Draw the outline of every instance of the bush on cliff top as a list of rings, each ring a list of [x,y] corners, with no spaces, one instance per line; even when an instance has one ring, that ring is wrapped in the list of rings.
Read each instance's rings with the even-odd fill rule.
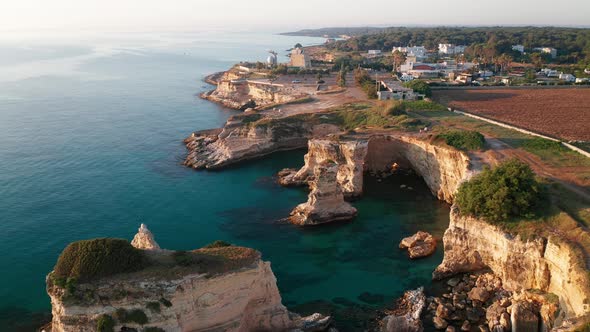
[[[542,186],[537,181],[534,174],[529,165],[515,159],[503,163],[493,169],[487,169],[461,185],[457,193],[455,201],[460,210],[461,214],[479,217],[491,222],[500,222],[518,218],[532,218],[544,197]]]
[[[484,148],[485,144],[485,140],[484,136],[480,133],[476,131],[462,131],[455,130],[440,134],[439,133],[438,137],[444,139],[447,144],[461,150],[469,151],[470,150],[480,150]]]
[[[133,247],[127,240],[102,238],[104,239],[99,239],[87,240],[75,242],[67,246],[61,254],[54,268],[55,277],[63,279],[74,278],[82,282],[97,278],[104,277],[120,273],[131,272],[137,271],[145,267],[147,263],[144,255],[140,250]]]
[[[100,316],[99,316],[96,322],[96,324],[97,332],[114,332],[115,321],[114,320],[111,316],[104,314]]]

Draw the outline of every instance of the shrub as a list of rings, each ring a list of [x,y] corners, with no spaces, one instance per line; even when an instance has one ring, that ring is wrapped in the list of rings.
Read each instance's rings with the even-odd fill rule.
[[[540,151],[567,151],[567,149],[559,142],[546,139],[539,137],[535,137],[524,142],[522,146],[527,151],[534,153]]]
[[[123,308],[118,308],[115,313],[115,318],[121,323],[136,323],[140,325],[144,325],[149,321],[146,315],[143,310],[139,309],[133,309],[129,311]]]
[[[153,301],[155,302],[149,302],[146,304],[146,308],[152,312],[157,313],[161,313],[160,302]]]
[[[403,102],[396,101],[396,102],[385,110],[385,116],[397,116],[401,115],[406,114],[405,110],[405,106]]]
[[[162,297],[162,298],[159,299],[159,302],[163,304],[163,305],[167,307],[171,307],[172,305],[172,303],[168,300]]]
[[[404,101],[404,106],[406,110],[415,111],[447,111],[447,108],[443,105],[434,102],[423,100],[418,100],[414,101]]]
[[[114,320],[111,316],[104,314],[100,316],[99,316],[96,322],[96,324],[97,332],[114,332],[115,321]]]
[[[480,133],[476,131],[459,131],[455,130],[444,133],[438,135],[438,137],[444,139],[447,144],[461,150],[480,150],[484,148],[485,144],[485,140],[484,136]]]
[[[61,254],[54,268],[55,278],[68,280],[74,278],[80,281],[86,281],[96,278],[108,276],[121,273],[138,271],[147,265],[146,260],[141,250],[134,248],[127,240],[119,239],[106,239],[101,239],[87,240],[75,242],[67,246]]]
[[[184,251],[175,251],[172,255],[173,258],[176,265],[183,266],[188,266],[193,265],[194,262],[193,257],[190,252]]]
[[[424,94],[427,97],[431,97],[432,93],[430,86],[425,82],[423,81],[418,80],[415,80],[404,83],[405,87],[413,89],[415,93],[416,92],[420,94]]]
[[[544,195],[541,185],[536,181],[535,176],[529,165],[515,159],[503,163],[493,169],[487,169],[461,185],[457,193],[455,201],[460,210],[461,214],[481,217],[491,222],[509,221],[514,218],[532,218]]]
[[[227,247],[231,246],[231,244],[227,242],[219,240],[217,240],[203,247],[204,248],[216,248]]]
[[[143,329],[143,332],[165,332],[165,330],[161,328],[157,327],[147,327]]]

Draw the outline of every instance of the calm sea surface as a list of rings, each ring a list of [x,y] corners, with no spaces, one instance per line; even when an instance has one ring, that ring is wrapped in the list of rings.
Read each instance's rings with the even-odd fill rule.
[[[303,230],[280,222],[294,206],[306,200],[305,190],[282,188],[275,183],[273,175],[282,168],[302,166],[304,151],[283,153],[218,172],[198,172],[181,166],[186,151],[181,141],[194,130],[218,127],[234,112],[199,99],[198,93],[210,88],[200,80],[206,75],[221,70],[241,60],[265,60],[269,48],[282,53],[296,43],[313,44],[324,40],[257,33],[179,33],[175,34],[138,34],[95,36],[78,42],[66,38],[40,41],[0,41],[0,287],[0,330],[15,330],[16,324],[38,319],[51,308],[45,291],[45,276],[52,268],[61,250],[71,241],[99,237],[132,238],[140,223],[147,223],[162,247],[173,249],[193,249],[218,239],[260,250],[265,260],[271,261],[285,303],[290,309],[334,312],[345,321],[349,310],[383,307],[406,289],[429,283],[432,270],[441,261],[442,249],[431,258],[412,262],[396,247],[400,239],[420,229],[429,230],[440,236],[448,223],[448,206],[433,199],[421,179],[411,176],[399,176],[381,182],[367,177],[366,196],[353,204],[360,210],[355,222]],[[401,184],[413,185],[414,191],[400,189]],[[356,327],[342,323],[345,330]]]

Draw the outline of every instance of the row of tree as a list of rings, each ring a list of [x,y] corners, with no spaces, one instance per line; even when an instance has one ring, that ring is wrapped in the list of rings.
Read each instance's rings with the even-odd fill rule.
[[[530,60],[530,54],[535,47],[555,47],[558,51],[558,56],[555,60],[548,57],[542,59],[547,62],[551,61],[561,63],[575,63],[584,62],[590,64],[590,29],[550,27],[465,27],[407,28],[400,27],[396,28],[389,28],[327,45],[329,48],[340,51],[356,51],[363,52],[371,49],[388,50],[398,46],[424,46],[428,49],[436,50],[439,43],[449,43],[469,46],[465,53],[469,58],[475,57],[474,53],[485,53],[487,58],[504,54],[510,55],[517,60],[522,56],[524,61]],[[523,44],[529,55],[523,55],[516,51],[512,50],[512,45]]]

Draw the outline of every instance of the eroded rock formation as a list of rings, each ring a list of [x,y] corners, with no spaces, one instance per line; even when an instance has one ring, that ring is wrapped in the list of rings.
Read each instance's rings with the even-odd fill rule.
[[[154,264],[141,271],[117,275],[77,284],[73,290],[55,285],[50,273],[47,279],[47,290],[51,299],[53,319],[51,328],[52,332],[96,331],[99,323],[107,317],[113,322],[115,331],[130,329],[142,331],[149,327],[161,329],[168,332],[185,331],[281,331],[293,329],[304,331],[318,331],[329,326],[330,317],[315,314],[305,318],[288,312],[282,304],[275,277],[268,262],[261,261],[259,253],[251,249],[236,247],[198,249],[193,252],[201,257],[197,265],[189,267],[185,265],[179,266],[172,263],[173,251],[144,249],[145,254]],[[143,226],[135,239],[145,237],[147,231]]]
[[[184,164],[195,169],[216,169],[242,161],[260,157],[274,152],[304,148],[310,138],[331,133],[339,132],[339,128],[333,125],[325,124],[311,124],[286,120],[269,119],[262,122],[257,122],[262,116],[258,114],[250,114],[231,117],[223,128],[219,129],[196,132],[186,139],[185,143],[189,152]]]
[[[292,223],[303,226],[316,225],[331,222],[352,220],[356,215],[358,210],[344,200],[344,196],[340,187],[336,180],[338,172],[338,165],[331,161],[327,161],[316,166],[314,170],[314,179],[310,183],[310,187],[311,191],[307,202],[296,207],[291,213],[290,219]]]
[[[503,282],[504,288],[511,291],[519,291],[529,289],[537,289],[541,291],[558,295],[563,316],[567,318],[587,315],[590,309],[590,283],[589,276],[585,267],[585,262],[581,261],[575,249],[566,242],[555,237],[543,238],[536,238],[525,240],[518,236],[512,236],[496,226],[475,218],[460,215],[457,208],[453,207],[451,213],[450,224],[443,238],[445,255],[443,261],[437,268],[433,274],[434,278],[439,279],[463,272],[477,271],[483,268],[490,268]]]
[[[436,248],[436,239],[430,234],[426,232],[420,231],[412,236],[404,238],[400,243],[399,246],[400,249],[408,249],[408,252],[411,259],[413,259],[430,256],[435,252]]]
[[[142,223],[139,228],[138,232],[134,237],[131,243],[135,248],[147,250],[160,250],[161,248],[155,240],[153,235],[146,225]]]

